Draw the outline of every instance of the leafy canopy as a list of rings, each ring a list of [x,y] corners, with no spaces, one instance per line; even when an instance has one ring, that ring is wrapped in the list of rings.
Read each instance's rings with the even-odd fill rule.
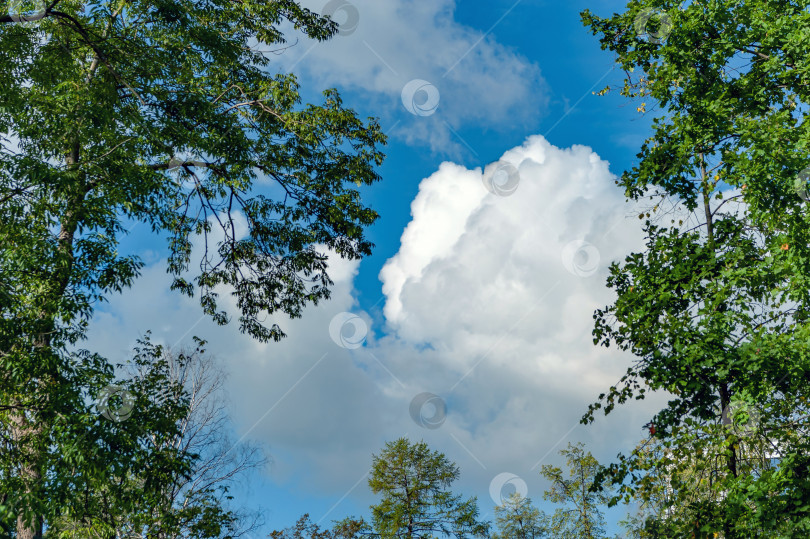
[[[412,443],[404,438],[388,443],[380,454],[374,456],[369,485],[373,493],[381,495],[381,501],[371,507],[374,531],[382,538],[408,538],[433,537],[437,534],[452,535],[459,538],[484,535],[488,532],[489,524],[478,520],[478,510],[476,498],[463,499],[461,495],[453,494],[448,488],[459,476],[459,468],[438,451],[431,451],[425,442]]]
[[[499,505],[495,506],[495,524],[498,531],[492,535],[493,539],[540,539],[548,536],[548,521],[546,515],[532,505],[531,499],[523,496],[518,492],[514,492]]]
[[[319,104],[302,104],[296,77],[278,73],[272,60],[285,44],[280,28],[287,23],[314,39],[325,40],[335,34],[338,25],[290,0],[139,1],[11,0],[0,7],[0,317],[0,423],[7,450],[0,457],[0,509],[19,514],[18,537],[41,538],[44,522],[51,524],[78,490],[71,478],[89,482],[99,477],[127,477],[123,471],[143,461],[145,454],[124,451],[107,461],[96,457],[103,433],[80,448],[74,442],[76,431],[87,430],[91,419],[81,407],[113,373],[107,360],[89,352],[72,353],[99,302],[133,284],[144,264],[121,243],[133,226],[145,226],[168,243],[168,265],[175,291],[199,297],[203,312],[222,325],[236,314],[240,330],[260,340],[279,340],[284,334],[279,325],[263,323],[271,314],[301,315],[303,307],[329,297],[326,248],[350,260],[369,254],[372,246],[363,232],[378,216],[360,200],[360,189],[378,180],[384,138],[375,119],[362,120],[343,104],[336,90],[326,90]],[[225,312],[220,295],[231,293],[236,313]],[[65,472],[57,457],[62,452],[76,465]],[[129,503],[124,492],[114,503]]]
[[[713,495],[707,497],[697,531],[685,521],[677,533],[723,534],[728,538],[777,531],[785,536],[806,534],[810,525],[805,477],[808,467],[806,387],[810,376],[808,305],[810,249],[807,174],[802,172],[810,165],[809,134],[806,119],[810,97],[807,81],[807,34],[810,24],[806,2],[715,0],[683,3],[633,0],[624,12],[601,18],[585,10],[583,20],[600,39],[603,48],[614,52],[626,78],[620,93],[639,103],[638,111],[654,113],[653,132],[638,151],[638,163],[617,182],[637,204],[650,198],[649,209],[640,215],[648,239],[645,252],[633,254],[611,268],[608,284],[617,293],[617,302],[595,313],[594,342],[631,352],[636,359],[622,379],[593,405],[582,421],[589,422],[600,407],[608,414],[616,405],[644,397],[648,390],[666,390],[673,398],[653,419],[656,436],[679,457],[719,455],[722,465],[713,471]],[[632,495],[643,479],[637,455],[611,467],[609,475]],[[746,460],[746,445],[769,448],[779,461],[777,468],[752,467]],[[746,406],[754,417],[753,442],[736,429],[733,410]],[[656,12],[647,34],[638,31],[637,20]]]
[[[240,329],[262,340],[282,338],[279,326],[264,327],[263,314],[280,312],[299,317],[303,305],[329,297],[325,255],[314,247],[321,244],[343,257],[356,258],[371,252],[363,231],[378,215],[361,203],[358,187],[380,179],[374,168],[383,158],[377,146],[385,141],[375,120],[364,122],[346,108],[335,90],[327,90],[320,105],[302,105],[294,75],[273,74],[273,48],[285,43],[278,26],[288,21],[314,39],[326,39],[336,32],[336,24],[288,0],[270,2],[209,0],[200,2],[103,1],[89,4],[72,0],[50,1],[34,22],[16,22],[13,16],[0,17],[0,132],[7,134],[0,162],[0,238],[3,244],[3,290],[27,300],[17,301],[9,315],[22,317],[33,303],[63,320],[86,319],[96,301],[131,284],[142,264],[137,257],[119,254],[117,244],[134,222],[145,223],[169,240],[169,271],[174,277],[173,287],[189,295],[198,292],[203,310],[221,324],[229,317],[218,305],[222,286],[232,288],[238,309]],[[192,241],[200,234],[202,248],[192,254]]]
[[[545,499],[561,506],[549,517],[548,528],[552,537],[568,538],[599,539],[605,537],[605,520],[601,509],[608,501],[609,496],[606,492],[593,489],[595,479],[601,467],[596,459],[587,451],[582,443],[570,444],[559,453],[566,458],[567,474],[562,468],[551,465],[542,465],[540,474],[552,483],[543,495]]]

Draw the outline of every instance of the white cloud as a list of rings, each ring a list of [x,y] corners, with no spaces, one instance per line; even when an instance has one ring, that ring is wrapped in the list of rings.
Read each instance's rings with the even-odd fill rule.
[[[385,442],[401,436],[424,440],[462,466],[461,488],[478,497],[487,511],[489,482],[500,472],[516,473],[528,483],[530,495],[539,500],[543,486],[537,461],[552,462],[568,439],[582,439],[602,459],[633,446],[649,416],[649,402],[623,409],[589,427],[575,427],[588,404],[624,373],[629,357],[591,344],[592,311],[612,301],[604,284],[608,263],[642,246],[639,220],[625,218],[628,208],[605,162],[585,146],[559,150],[541,137],[533,137],[501,158],[518,168],[522,180],[513,196],[497,198],[483,187],[482,172],[447,163],[423,181],[412,205],[413,220],[402,235],[400,250],[381,271],[387,329],[361,312],[370,330],[365,348],[344,350],[330,338],[329,325],[335,314],[358,310],[352,286],[360,268],[357,262],[333,260],[335,285],[332,301],[307,310],[301,320],[279,320],[290,336],[281,343],[260,344],[238,334],[235,328],[218,328],[203,319],[189,334],[203,335],[232,372],[229,382],[238,432],[268,443],[274,456],[271,478],[296,490],[340,498],[361,478]],[[95,348],[117,349],[150,326],[170,345],[177,341],[200,316],[194,301],[167,296],[168,280],[159,265],[148,268],[133,290],[111,302],[114,315],[98,315],[92,328]],[[411,418],[408,405],[421,392],[434,392],[447,402],[447,419],[437,430],[420,427]],[[593,245],[600,257],[595,273],[584,278],[568,271],[561,256],[566,246],[581,239]],[[355,499],[369,499],[363,484],[350,495]],[[588,260],[572,260],[587,269]]]
[[[585,298],[608,302],[604,281],[608,261],[619,258],[640,241],[638,222],[625,221],[625,201],[605,163],[587,147],[579,146],[560,151],[540,136],[530,138],[523,146],[506,152],[501,159],[517,168],[522,179],[515,194],[501,198],[485,191],[480,170],[471,171],[445,162],[434,175],[423,181],[412,205],[413,218],[403,234],[399,251],[385,266],[380,275],[387,300],[384,312],[401,337],[417,341],[446,336],[450,327],[470,326],[477,335],[500,335],[519,320],[521,311],[534,313],[556,327],[567,317],[559,315],[575,309]],[[565,247],[579,240],[593,245],[600,261],[597,273],[586,278],[569,273],[564,264]],[[430,300],[439,296],[457,298],[465,306],[452,316],[449,310],[459,307],[454,301],[436,303]],[[578,336],[580,328],[559,327],[561,337]],[[528,297],[535,301],[549,293],[542,309],[526,301]]]
[[[427,389],[448,399],[448,422],[435,432],[445,433],[444,447],[466,465],[479,488],[491,471],[517,473],[538,488],[536,462],[570,431],[596,396],[620,378],[628,361],[616,352],[592,345],[592,311],[611,302],[612,296],[604,285],[608,264],[643,246],[639,220],[626,218],[629,209],[605,162],[584,145],[560,150],[538,135],[504,154],[501,160],[517,167],[521,180],[515,194],[498,198],[484,189],[482,172],[444,163],[436,173],[423,181],[412,205],[412,220],[402,235],[400,250],[379,273],[386,296],[385,314],[391,333],[377,344],[380,354],[391,360],[391,370],[412,387],[411,394]],[[590,441],[595,452],[606,451],[612,457],[627,440],[634,443],[642,423],[636,406],[571,434]],[[588,245],[578,253],[565,247]],[[591,255],[590,261],[576,258]]]
[[[403,233],[400,249],[393,259],[387,263],[382,272],[383,291],[388,300],[385,309],[386,319],[391,322],[398,322],[403,316],[399,293],[408,279],[418,278],[431,260],[439,258],[449,251],[463,233],[466,223],[466,216],[479,206],[487,193],[480,182],[480,173],[449,162],[441,163],[438,171],[421,182],[418,195],[411,205],[412,221]]]
[[[344,11],[339,10],[333,15],[336,21],[347,23],[348,10],[358,15],[356,28],[325,43],[318,44],[305,38],[297,45],[285,51],[278,59],[283,68],[308,73],[321,86],[337,86],[365,91],[375,103],[375,110],[396,110],[401,113],[396,132],[410,142],[428,143],[435,151],[459,144],[446,126],[456,129],[465,125],[486,125],[488,129],[511,128],[517,124],[525,125],[543,111],[548,101],[546,87],[538,66],[495,40],[492,35],[455,22],[455,2],[451,0],[418,1],[414,0],[351,0]],[[437,90],[439,101],[435,113],[425,117],[408,114],[402,102],[402,91],[414,78],[430,82]],[[301,3],[322,14],[327,0],[309,0]],[[418,105],[430,95],[421,92],[414,96]]]

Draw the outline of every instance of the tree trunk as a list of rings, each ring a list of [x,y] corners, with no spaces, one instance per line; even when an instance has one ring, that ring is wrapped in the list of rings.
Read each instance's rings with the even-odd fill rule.
[[[703,201],[707,232],[707,243],[714,257],[716,248],[715,243],[713,225],[713,214],[711,210],[711,192],[715,185],[710,186],[703,153],[700,153],[700,167],[703,195]],[[725,434],[727,441],[729,436],[728,428],[731,424],[732,418],[728,416],[731,393],[728,383],[720,382],[719,388],[721,411],[721,422],[727,429]],[[729,447],[726,451],[726,467],[733,477],[737,477],[737,464],[736,453],[733,447]],[[733,523],[727,518],[723,518],[724,538],[729,539],[735,539],[736,535],[732,529]],[[725,309],[725,305],[721,305],[720,309]]]
[[[41,479],[41,472],[39,468],[39,456],[32,444],[26,443],[26,439],[36,438],[42,429],[34,423],[27,420],[23,411],[15,411],[11,416],[11,432],[12,438],[17,444],[22,456],[20,466],[20,475],[24,483],[25,494],[34,494]],[[26,520],[20,512],[18,516],[16,525],[17,531],[16,539],[42,539],[43,533],[43,524],[40,515],[35,515]]]
[[[74,240],[79,221],[80,210],[89,189],[81,180],[73,193],[69,193],[67,207],[62,217],[58,241],[57,257],[54,264],[54,271],[51,279],[52,287],[44,292],[43,309],[39,316],[44,323],[44,330],[35,338],[34,349],[47,352],[52,344],[51,333],[56,327],[58,303],[69,287],[74,261]],[[44,424],[35,417],[26,418],[25,409],[21,407],[19,411],[11,414],[15,441],[18,441],[19,451],[24,455],[20,470],[26,494],[35,494],[42,477],[42,456],[40,442],[46,434]],[[17,523],[17,539],[43,539],[43,515],[37,514],[28,519],[18,516]],[[47,392],[46,387],[58,382],[58,373],[51,370],[37,373],[33,378],[39,381],[39,388]],[[80,144],[74,141],[66,155],[66,164],[69,168],[75,168],[79,161]]]

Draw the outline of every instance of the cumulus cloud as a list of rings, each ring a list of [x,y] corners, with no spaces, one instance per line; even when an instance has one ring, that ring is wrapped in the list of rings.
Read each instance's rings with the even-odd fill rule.
[[[592,310],[612,302],[604,283],[608,264],[643,245],[638,219],[627,219],[629,209],[606,164],[588,147],[556,148],[539,135],[506,152],[500,160],[519,172],[520,182],[512,196],[498,197],[484,188],[484,171],[446,163],[422,182],[398,253],[388,261],[380,275],[385,296],[384,320],[374,319],[358,309],[352,286],[360,270],[358,263],[332,259],[335,287],[332,300],[307,310],[301,320],[279,320],[290,336],[281,343],[261,344],[203,320],[194,301],[165,295],[169,283],[160,265],[148,268],[133,290],[113,300],[111,313],[98,315],[93,327],[93,342],[119,348],[133,332],[153,328],[171,345],[184,335],[199,334],[210,340],[209,350],[223,359],[231,372],[230,391],[238,434],[266,442],[273,452],[272,480],[305,493],[341,497],[350,491],[352,499],[368,502],[371,497],[361,480],[383,443],[401,436],[425,440],[462,466],[461,489],[479,496],[485,512],[490,508],[489,483],[503,471],[520,476],[537,500],[544,487],[538,473],[540,464],[556,461],[556,452],[572,439],[584,440],[600,458],[607,459],[634,445],[656,399],[623,409],[589,427],[577,427],[578,420],[596,396],[621,376],[629,359],[617,352],[592,345]],[[346,346],[329,326],[345,312],[354,312],[364,324],[346,328],[353,338],[357,327],[368,327],[364,347]],[[414,398],[429,391],[441,400],[421,398],[422,408],[412,411]]]
[[[491,35],[455,22],[455,2],[451,0],[420,2],[413,0],[360,0],[342,1],[310,0],[302,3],[318,13],[329,13],[342,27],[341,33],[327,43],[316,43],[299,36],[299,44],[284,51],[278,60],[284,68],[306,73],[323,86],[336,86],[364,91],[375,103],[375,110],[396,110],[399,114],[395,132],[409,141],[430,144],[434,150],[445,150],[460,143],[451,130],[467,125],[485,124],[489,129],[510,128],[529,122],[543,111],[548,101],[546,87],[538,66],[496,41]]]
[[[467,216],[480,205],[487,192],[480,185],[481,172],[468,170],[461,166],[448,162],[441,164],[438,171],[420,183],[418,195],[411,205],[412,220],[403,233],[399,251],[392,260],[387,263],[382,272],[383,292],[387,299],[385,310],[386,319],[392,322],[401,321],[403,314],[399,294],[407,281],[419,276],[430,261],[441,257],[453,247],[464,232]]]
[[[584,297],[608,301],[603,284],[608,262],[641,245],[638,223],[625,220],[627,206],[607,166],[591,149],[580,145],[564,150],[551,146],[543,137],[530,137],[523,146],[506,152],[499,162],[515,168],[521,177],[515,194],[499,197],[486,191],[481,169],[472,171],[445,162],[435,174],[423,181],[411,208],[412,220],[402,235],[400,251],[384,266],[380,276],[387,299],[384,315],[401,337],[413,340],[432,339],[460,323],[481,328],[476,333],[500,334],[516,321],[514,308],[523,304],[527,296],[538,300],[555,288],[560,290],[546,301],[547,324],[560,324],[562,314]],[[439,294],[458,298],[467,306],[458,313],[463,318],[451,321],[445,308],[456,308],[452,302],[436,306],[429,300]]]
[[[502,155],[500,166],[519,173],[519,187],[509,196],[496,196],[484,188],[485,170],[469,170],[447,162],[423,182],[411,208],[412,220],[402,235],[400,250],[379,273],[386,299],[384,311],[389,330],[377,347],[391,346],[392,370],[412,384],[412,394],[425,387],[448,401],[448,420],[441,430],[449,436],[446,447],[470,466],[480,486],[492,469],[536,476],[538,460],[572,433],[588,403],[621,376],[627,361],[614,351],[593,347],[591,335],[593,310],[611,302],[612,296],[604,285],[608,264],[643,246],[638,219],[627,219],[630,212],[606,162],[584,145],[560,150],[538,135]],[[622,444],[638,435],[641,415],[619,427],[615,417],[579,432],[579,436],[614,454]],[[626,418],[642,412],[638,409],[621,411],[616,417]],[[420,353],[402,354],[409,348]]]

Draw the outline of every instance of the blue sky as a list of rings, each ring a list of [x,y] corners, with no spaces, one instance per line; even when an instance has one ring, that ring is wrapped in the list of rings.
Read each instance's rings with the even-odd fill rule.
[[[366,515],[373,498],[364,479],[373,454],[399,435],[424,440],[461,466],[458,491],[478,497],[482,515],[492,519],[492,485],[514,475],[539,507],[552,511],[541,499],[545,484],[538,474],[541,464],[561,464],[556,452],[570,441],[583,441],[603,463],[634,446],[660,397],[626,408],[588,427],[575,425],[589,403],[620,376],[631,358],[591,344],[591,312],[612,300],[604,285],[608,264],[641,246],[640,221],[612,180],[632,165],[650,122],[615,91],[601,98],[591,93],[622,81],[611,56],[580,22],[579,13],[586,8],[604,16],[624,9],[623,1],[460,0],[349,0],[335,15],[336,20],[357,23],[329,42],[317,45],[299,36],[295,45],[273,59],[273,66],[299,75],[305,100],[317,100],[320,90],[337,86],[347,104],[363,116],[376,116],[390,137],[382,182],[365,190],[365,199],[382,217],[367,233],[376,246],[374,254],[358,264],[334,260],[334,300],[307,311],[300,321],[279,320],[290,337],[280,344],[260,345],[239,334],[235,327],[220,328],[203,319],[195,302],[170,294],[162,260],[166,248],[139,226],[125,245],[138,250],[148,266],[133,289],[113,299],[94,320],[89,344],[113,358],[124,356],[137,336],[149,330],[166,345],[187,344],[195,334],[210,340],[209,349],[227,366],[235,435],[265,444],[273,464],[237,491],[238,501],[263,510],[266,524],[257,537],[292,524],[305,511],[322,524],[351,515]],[[415,397],[429,391],[446,404],[447,415],[439,428],[420,427],[408,411]],[[345,311],[358,316],[368,330],[359,348],[340,346],[328,329]],[[486,191],[487,165],[500,161],[517,170],[520,183],[513,195],[500,197]],[[412,80],[430,82],[429,93],[402,97]],[[320,12],[328,3],[316,0],[302,3]]]

